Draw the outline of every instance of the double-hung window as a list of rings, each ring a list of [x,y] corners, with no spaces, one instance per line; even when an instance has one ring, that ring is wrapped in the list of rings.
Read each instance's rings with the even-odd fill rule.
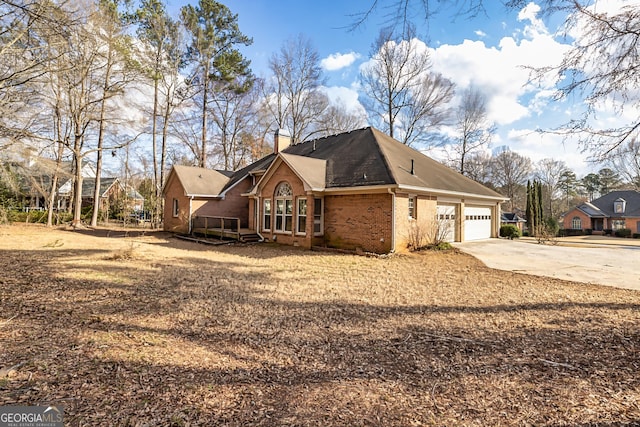
[[[263,203],[264,203],[263,218],[263,230],[267,231],[271,230],[271,221],[272,216],[271,205],[271,200],[269,199],[265,199]]]
[[[275,231],[291,233],[293,229],[293,203],[291,186],[287,183],[283,182],[276,188],[275,203]]]
[[[297,212],[296,233],[299,234],[306,234],[307,212],[307,202],[306,198],[297,198]]]
[[[416,219],[416,211],[415,207],[416,197],[411,195],[408,199],[408,215],[409,219]]]
[[[323,234],[323,198],[315,198],[314,201],[313,219],[314,221],[314,235],[318,236]]]

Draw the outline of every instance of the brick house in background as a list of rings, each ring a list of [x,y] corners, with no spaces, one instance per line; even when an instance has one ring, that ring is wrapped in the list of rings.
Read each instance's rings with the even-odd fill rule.
[[[224,217],[237,217],[239,222],[266,240],[308,248],[319,246],[384,253],[406,249],[410,230],[420,227],[425,231],[437,224],[446,231],[445,241],[462,241],[497,237],[500,223],[500,205],[506,198],[373,128],[366,128],[293,145],[287,135],[276,133],[273,153],[233,174],[199,168],[175,166],[170,173],[164,189],[165,203],[164,230],[187,233],[193,230],[193,218],[205,215]]]
[[[640,233],[640,192],[633,190],[623,190],[619,191],[614,191],[590,202],[585,202],[565,214],[563,221],[563,225],[566,230],[578,230],[584,234],[588,229],[595,234],[601,234],[605,230],[611,230],[613,231],[625,228],[629,229],[634,233]]]

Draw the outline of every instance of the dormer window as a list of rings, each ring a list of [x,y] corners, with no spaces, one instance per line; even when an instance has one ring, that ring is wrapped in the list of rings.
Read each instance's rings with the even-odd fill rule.
[[[619,198],[618,199],[614,201],[614,212],[617,214],[622,214],[625,212],[626,202],[623,198]]]

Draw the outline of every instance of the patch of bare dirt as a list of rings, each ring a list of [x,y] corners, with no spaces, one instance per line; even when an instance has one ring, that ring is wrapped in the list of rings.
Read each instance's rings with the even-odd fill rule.
[[[103,425],[355,426],[360,425],[399,426],[639,425],[640,417],[640,293],[488,269],[472,257],[458,252],[399,255],[383,258],[314,252],[270,245],[209,246],[177,240],[164,233],[146,232],[133,236],[117,230],[94,233],[30,226],[0,226],[0,370],[0,405],[62,404],[68,426]]]

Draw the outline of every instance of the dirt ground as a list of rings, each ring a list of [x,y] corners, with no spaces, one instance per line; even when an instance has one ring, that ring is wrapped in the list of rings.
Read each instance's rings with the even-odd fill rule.
[[[62,404],[67,426],[516,426],[596,426],[640,425],[640,292],[489,269],[469,255],[457,251],[374,257],[314,252],[270,245],[207,246],[175,239],[167,234],[104,230],[80,232],[34,226],[0,226],[0,405]]]

